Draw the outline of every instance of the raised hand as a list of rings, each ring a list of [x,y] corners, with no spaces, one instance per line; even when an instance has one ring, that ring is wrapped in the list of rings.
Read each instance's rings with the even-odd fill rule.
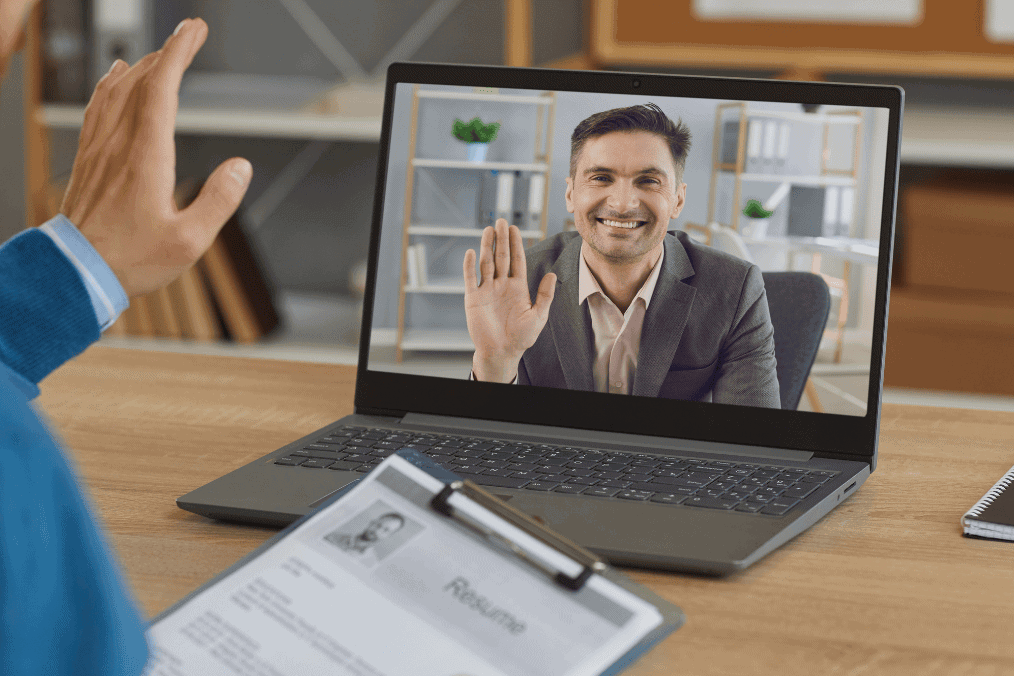
[[[526,259],[520,229],[499,218],[494,227],[484,228],[480,244],[479,265],[481,284],[477,280],[475,269],[475,250],[466,251],[463,264],[465,287],[464,302],[468,329],[476,350],[473,357],[473,372],[477,380],[509,383],[517,376],[517,367],[525,350],[533,345],[547,322],[549,309],[555,294],[556,275],[550,272],[541,279],[534,305],[531,299],[527,279]]]
[[[180,84],[184,72],[207,37],[207,25],[200,19],[186,19],[158,52],[147,55],[132,67],[118,60],[97,86],[86,111],[70,182],[60,210],[75,224],[113,270],[128,296],[145,293],[170,283],[205,252],[243,197],[252,175],[251,163],[241,158],[228,159],[212,173],[194,203],[180,212],[172,199],[175,186],[175,151],[174,130]]]

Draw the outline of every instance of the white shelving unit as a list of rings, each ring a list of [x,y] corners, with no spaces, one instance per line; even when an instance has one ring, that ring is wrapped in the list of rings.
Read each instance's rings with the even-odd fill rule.
[[[431,237],[473,239],[481,237],[483,228],[476,227],[413,223],[413,190],[417,172],[432,170],[499,171],[541,174],[545,177],[540,209],[541,219],[539,230],[527,229],[521,233],[526,240],[544,239],[547,233],[548,175],[552,157],[552,133],[556,99],[552,91],[536,96],[501,94],[481,91],[457,92],[424,89],[416,84],[413,89],[405,195],[405,210],[403,228],[401,272],[399,287],[398,322],[396,337],[396,360],[401,363],[405,351],[469,352],[475,349],[465,327],[434,330],[413,328],[406,319],[409,297],[425,294],[464,296],[464,281],[458,278],[423,280],[419,283],[410,284],[408,272],[410,249],[413,241]],[[483,101],[516,106],[535,106],[536,120],[531,162],[477,162],[416,156],[419,107],[426,100]],[[425,267],[429,261],[421,261]]]
[[[420,89],[418,93],[419,98],[428,99],[440,99],[462,101],[482,101],[515,104],[547,105],[546,97],[538,96],[510,95],[504,95],[485,92],[452,92],[436,90],[426,90]]]
[[[763,182],[794,186],[821,187],[839,186],[853,188],[857,187],[863,134],[863,113],[857,109],[834,110],[830,112],[778,111],[758,109],[746,102],[722,103],[716,107],[708,217],[708,224],[717,223],[718,180],[721,175],[733,175],[732,209],[728,227],[737,232],[742,208],[742,186],[744,182]],[[762,141],[758,138],[748,138],[748,134],[758,133],[755,129],[750,129],[753,120],[777,120],[791,124],[822,128],[819,163],[821,173],[814,175],[801,175],[747,172],[747,144]],[[834,361],[840,361],[844,345],[844,329],[848,312],[852,257],[838,255],[843,269],[840,278],[821,273],[821,258],[824,253],[833,253],[837,250],[803,250],[793,242],[788,248],[790,270],[793,253],[808,253],[812,255],[811,271],[822,275],[835,296],[839,297],[838,312],[831,317],[834,329],[825,332],[825,336],[833,339],[835,344]],[[831,148],[831,129],[851,126],[852,130],[851,158],[847,169],[831,168],[830,164]],[[730,162],[723,152],[723,136],[729,122],[734,122],[737,130],[735,158]],[[854,238],[854,214],[848,226],[849,236]],[[765,138],[764,143],[773,145],[774,140]]]
[[[414,158],[410,163],[416,168],[435,168],[502,171],[518,171],[543,173],[547,171],[548,165],[544,163],[521,163],[499,162],[475,162],[452,160]]]
[[[327,141],[377,142],[380,138],[384,92],[383,82],[347,83],[336,87],[334,82],[315,78],[281,77],[233,73],[195,72],[186,75],[181,86],[176,126],[178,134],[241,136]],[[37,120],[51,129],[79,129],[82,123],[85,107],[78,105],[47,104],[36,110]],[[335,109],[339,112],[321,112]]]
[[[464,285],[462,280],[454,278],[431,280],[424,284],[420,284],[416,286],[406,285],[405,290],[406,293],[417,293],[448,294],[463,295],[465,290]]]
[[[828,186],[852,186],[856,183],[852,177],[842,176],[814,175],[816,176],[749,173],[743,173],[738,176],[743,181],[782,183],[788,182],[795,185],[823,187]]]
[[[716,222],[718,178],[724,174],[733,174],[733,190],[731,218],[727,226],[738,232],[741,205],[742,183],[749,181],[820,187],[833,186],[856,186],[863,122],[861,110],[845,110],[828,113],[808,113],[800,111],[782,111],[760,110],[752,107],[746,102],[720,104],[716,107],[713,146],[711,183],[709,192],[708,223]],[[824,127],[821,160],[821,172],[817,175],[790,175],[771,173],[747,172],[747,145],[749,120],[785,120],[792,123]],[[850,126],[855,128],[853,135],[853,156],[850,170],[836,170],[828,167],[830,129],[836,126]],[[722,151],[724,124],[731,121],[738,122],[738,130],[736,156],[733,162],[723,161]],[[736,114],[735,118],[729,120],[729,112]]]
[[[234,109],[228,108],[191,108],[181,107],[177,115],[176,132],[186,134],[200,134],[335,141],[378,142],[381,131],[381,115],[361,117],[317,114],[299,111]],[[37,114],[41,123],[52,129],[79,129],[82,124],[85,110],[83,106],[50,104],[42,107]]]
[[[475,349],[467,331],[456,330],[414,329],[407,329],[402,334],[400,341],[400,348],[404,350],[417,351],[433,351],[470,352]]]
[[[409,235],[416,235],[443,236],[466,237],[481,237],[483,229],[466,229],[453,226],[421,225],[409,226]],[[521,233],[522,238],[533,239],[542,239],[546,235],[538,230],[522,230]]]

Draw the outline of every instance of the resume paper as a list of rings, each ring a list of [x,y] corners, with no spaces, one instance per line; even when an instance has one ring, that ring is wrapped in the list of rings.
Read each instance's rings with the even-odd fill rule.
[[[355,488],[215,583],[199,591],[149,627],[148,638],[152,652],[146,676],[278,676],[312,674],[348,676],[592,676],[608,668],[663,621],[656,607],[601,576],[595,575],[577,592],[562,587],[543,571],[453,519],[433,511],[428,503],[446,484],[403,458],[392,456],[363,479]],[[534,539],[523,543],[526,549],[542,546],[548,551],[532,551],[534,559],[550,562],[563,557]],[[513,533],[513,527],[487,511],[484,521],[502,533]]]

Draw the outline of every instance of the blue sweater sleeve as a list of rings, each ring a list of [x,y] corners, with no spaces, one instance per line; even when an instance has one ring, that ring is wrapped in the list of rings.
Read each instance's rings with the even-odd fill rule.
[[[0,363],[0,674],[96,675],[113,676],[140,674],[148,657],[144,623],[123,582],[122,576],[66,459],[21,390],[11,381],[12,372]]]
[[[19,377],[7,376],[5,380],[14,382],[31,398],[38,394],[37,383],[66,361],[80,353],[100,337],[98,322],[87,289],[78,272],[49,236],[35,229],[30,229],[19,234],[0,247],[0,361]]]
[[[28,400],[38,394],[37,382],[99,338],[99,325],[86,287],[77,270],[49,236],[34,228],[17,235],[0,248],[0,674],[101,674],[105,675],[140,674],[148,657],[143,622],[128,593],[109,548],[65,458]]]

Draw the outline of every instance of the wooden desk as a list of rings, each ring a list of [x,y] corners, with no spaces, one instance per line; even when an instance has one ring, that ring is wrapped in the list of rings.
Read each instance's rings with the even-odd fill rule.
[[[879,467],[858,493],[813,528],[743,573],[723,580],[637,571],[632,575],[684,609],[688,623],[632,669],[630,674],[801,674],[866,674],[975,675],[1014,673],[1014,544],[962,538],[959,517],[1014,463],[1014,414],[891,405],[884,408]],[[43,381],[41,404],[72,451],[145,613],[156,614],[263,542],[274,530],[215,523],[176,508],[174,498],[352,411],[355,370],[351,367],[144,352],[96,346]]]

